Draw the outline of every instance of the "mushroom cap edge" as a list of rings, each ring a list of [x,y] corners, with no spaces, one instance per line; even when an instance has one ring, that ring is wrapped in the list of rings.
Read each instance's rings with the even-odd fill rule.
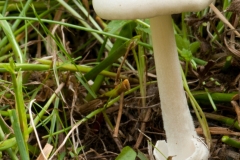
[[[138,19],[151,18],[157,16],[164,15],[175,14],[183,12],[188,12],[193,11],[191,12],[199,11],[207,7],[213,0],[124,0],[93,0],[93,5],[94,9],[98,15],[104,19],[110,19],[108,20],[119,19]]]

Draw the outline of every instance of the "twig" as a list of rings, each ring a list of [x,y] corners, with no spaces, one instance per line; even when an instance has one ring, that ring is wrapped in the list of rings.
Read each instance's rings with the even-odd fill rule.
[[[238,124],[240,124],[240,108],[237,102],[235,101],[231,101],[231,103],[234,108],[237,115]]]
[[[121,119],[123,109],[123,105],[124,93],[122,92],[120,96],[120,101],[118,115],[117,119],[116,124],[113,135],[114,138],[118,137],[118,133]]]
[[[225,17],[214,5],[212,2],[209,6],[212,10],[217,16],[219,19],[223,21],[223,23],[224,23],[231,29],[232,29],[237,36],[240,37],[240,34],[232,25]]]
[[[146,124],[146,120],[147,122],[151,114],[151,109],[150,107],[147,111],[143,121],[143,123],[141,123],[141,130],[140,128],[141,132],[145,133],[143,132],[145,132]],[[140,145],[141,143],[143,138],[143,134],[140,133],[134,147],[136,150]]]

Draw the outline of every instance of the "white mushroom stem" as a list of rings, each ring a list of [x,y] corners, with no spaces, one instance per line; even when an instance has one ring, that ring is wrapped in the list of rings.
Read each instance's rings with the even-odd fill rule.
[[[177,53],[177,50],[172,23],[171,14],[192,11],[198,11],[203,9],[210,4],[214,0],[138,0],[93,0],[93,6],[98,15],[105,19],[125,19],[150,18],[154,52],[158,83],[160,95],[162,112],[165,130],[167,138],[167,143],[159,140],[156,145],[160,149],[168,156],[177,156],[172,158],[174,160],[207,160],[209,151],[198,138],[194,128],[193,121],[190,114],[183,88],[183,85],[180,72],[180,66]],[[166,159],[155,149],[154,154],[157,160]],[[165,16],[158,16],[160,15],[167,15]]]
[[[197,137],[194,126],[192,118],[189,110],[186,98],[183,88],[180,66],[174,34],[171,15],[166,15],[164,16],[160,16],[150,19],[150,29],[151,27],[153,46],[155,63],[157,75],[158,85],[161,103],[162,116],[167,139],[168,153],[169,154],[165,156],[177,156],[172,159],[185,160],[193,154],[195,150],[195,146],[192,139]],[[206,148],[207,154],[208,152]]]

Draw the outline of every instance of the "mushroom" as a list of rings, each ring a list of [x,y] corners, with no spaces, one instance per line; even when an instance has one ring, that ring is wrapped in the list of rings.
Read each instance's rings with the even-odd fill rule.
[[[199,140],[195,130],[193,122],[188,106],[185,94],[183,88],[183,83],[181,77],[180,67],[172,22],[171,14],[192,11],[198,11],[203,9],[209,5],[213,0],[93,0],[93,7],[97,14],[104,19],[114,20],[119,19],[125,19],[150,18],[150,26],[152,37],[154,56],[157,75],[158,86],[160,95],[163,121],[166,134],[167,143],[164,141],[158,141],[155,147],[159,150],[154,149],[154,154],[157,160],[167,159],[165,158],[173,155],[172,159],[177,160],[197,160],[206,160],[208,157],[209,151],[203,142]]]

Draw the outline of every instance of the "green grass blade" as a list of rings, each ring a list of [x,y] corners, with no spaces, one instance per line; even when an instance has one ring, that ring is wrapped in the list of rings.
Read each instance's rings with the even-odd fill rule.
[[[27,146],[27,144],[26,144],[24,139],[22,133],[20,126],[19,120],[18,119],[18,115],[17,115],[15,110],[9,110],[10,114],[11,114],[10,119],[11,117],[11,122],[13,126],[14,134],[16,138],[17,143],[19,151],[20,151],[20,156],[22,160],[29,160],[29,156]]]
[[[15,94],[15,98],[16,104],[15,104],[18,115],[19,120],[22,132],[23,132],[24,140],[25,143],[27,143],[28,137],[29,137],[27,129],[27,121],[26,112],[25,108],[24,103],[22,88],[22,72],[20,71],[17,72],[17,76],[15,75],[14,70],[14,63],[12,59],[10,59],[10,66],[7,68],[10,72],[13,84],[13,86]],[[0,26],[1,26],[8,39],[12,46],[12,48],[15,54],[15,58],[19,63],[23,63],[24,62],[21,50],[17,42],[16,41],[10,26],[6,20],[1,20],[0,22]],[[0,13],[0,17],[4,17],[1,15]],[[25,144],[26,146],[27,148],[27,144]]]
[[[89,80],[95,78],[101,71],[105,69],[109,66],[113,64],[115,62],[122,56],[125,54],[128,49],[130,49],[137,44],[138,40],[139,40],[139,36],[135,36],[137,37],[134,37],[128,41],[124,43],[122,43],[122,41],[117,42],[120,43],[116,45],[116,48],[112,48],[114,49],[109,54],[109,56],[96,66],[89,72],[84,76],[86,80]],[[131,47],[131,45],[132,45],[134,46]],[[127,27],[129,27],[128,25]],[[132,31],[131,29],[130,31]],[[130,45],[130,48],[129,47]]]
[[[25,29],[26,28],[33,24],[34,23],[36,23],[36,21],[31,21],[29,22],[15,31],[14,34],[16,36],[24,31]],[[57,9],[56,8],[60,5],[58,4],[54,6],[50,8],[50,9],[43,12],[38,16],[41,17],[42,17],[47,15],[53,11]],[[4,37],[0,42],[0,48],[2,48],[6,45],[8,41],[7,37]],[[3,54],[7,53],[8,49],[4,49],[6,48],[0,50],[0,56],[5,55]],[[27,19],[23,19],[21,20],[25,20]],[[4,18],[6,18],[5,16]]]
[[[16,41],[15,37],[10,26],[6,20],[1,20],[0,22],[0,26],[1,26],[8,39],[12,46],[13,52],[14,50],[15,57],[17,61],[17,62],[22,63],[24,62],[21,50],[17,42]],[[0,18],[4,18],[3,17],[0,13]]]
[[[23,9],[19,15],[19,17],[25,16],[25,14],[29,8],[30,6],[30,2],[31,4],[32,0],[29,0],[24,4]],[[16,20],[13,25],[12,27],[12,31],[15,31],[21,22],[23,20],[17,19]],[[23,5],[22,3],[21,5]]]
[[[1,123],[0,127],[1,125],[0,130],[0,140],[3,141],[6,137],[6,135],[4,133],[8,133],[8,131],[6,132],[6,129],[3,130],[2,126],[6,125],[2,123],[2,118],[0,118],[0,123]],[[7,148],[9,149],[6,149],[6,151],[11,159],[14,160],[18,160],[18,158],[11,148]]]
[[[117,39],[109,53],[109,55],[106,59],[101,62],[90,71],[91,72],[86,73],[84,77],[86,78],[86,80],[94,79],[95,77],[94,83],[91,87],[91,88],[93,92],[97,92],[101,85],[105,77],[106,76],[100,75],[98,75],[102,70],[108,71],[114,62],[124,54],[125,54],[129,44],[131,43],[127,42],[126,42],[120,39]],[[136,25],[136,24],[130,21],[124,25],[119,34],[119,36],[130,38],[132,37],[132,33]],[[89,92],[86,98],[87,101],[90,101],[93,97]],[[99,62],[100,60],[100,58],[102,57],[98,57]],[[100,50],[100,54],[102,53]],[[101,50],[103,48],[102,46]],[[98,76],[96,76],[97,74]]]
[[[13,87],[15,95],[15,99],[16,103],[15,104],[18,115],[19,120],[22,132],[23,132],[25,143],[27,142],[29,135],[28,136],[27,125],[27,119],[26,112],[24,104],[22,88],[22,72],[20,71],[16,73],[18,74],[16,77],[14,70],[14,64],[12,59],[10,59],[10,64],[9,66],[5,66],[7,70],[8,70],[10,74],[12,79]]]
[[[46,23],[53,24],[58,24],[68,27],[77,29],[89,32],[93,32],[99,34],[100,34],[111,37],[124,40],[124,41],[128,41],[131,39],[127,38],[113,34],[106,32],[101,31],[90,28],[83,27],[78,25],[74,25],[69,23],[63,23],[65,22],[51,20],[45,19],[41,19],[41,21]],[[37,18],[27,17],[18,17],[12,16],[10,17],[0,17],[0,20],[11,20],[20,19],[32,21],[38,21],[38,19]],[[140,42],[138,42],[138,44],[143,46],[151,50],[152,50],[152,46],[146,43]]]

